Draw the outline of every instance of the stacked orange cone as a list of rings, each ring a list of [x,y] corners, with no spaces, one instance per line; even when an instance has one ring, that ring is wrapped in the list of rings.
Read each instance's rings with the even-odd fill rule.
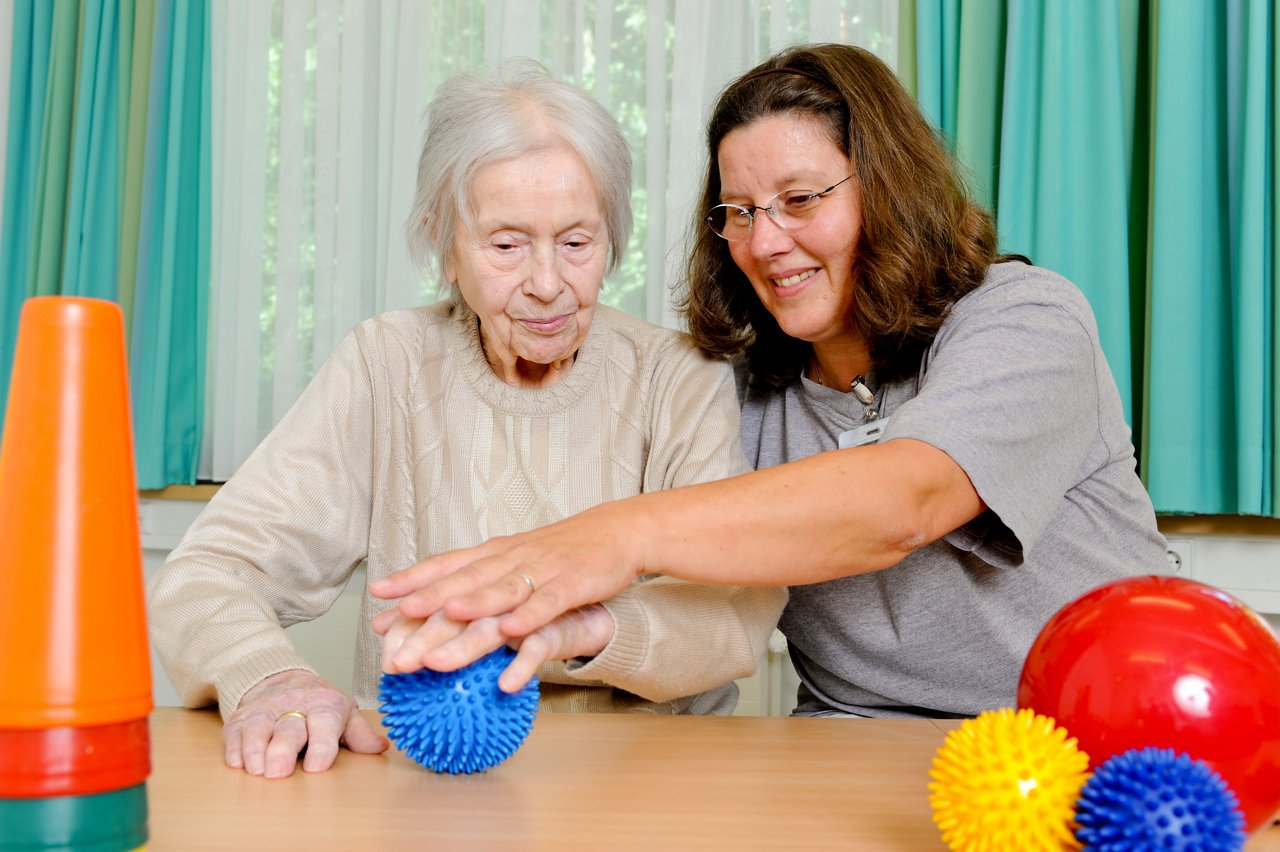
[[[102,300],[54,296],[29,299],[23,307],[0,453],[0,849],[134,850],[147,842],[146,780],[150,771],[148,725],[152,699],[122,312],[116,304]]]

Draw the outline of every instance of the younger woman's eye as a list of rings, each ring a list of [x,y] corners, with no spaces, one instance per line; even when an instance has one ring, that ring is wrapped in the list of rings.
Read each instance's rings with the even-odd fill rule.
[[[819,196],[809,190],[791,190],[781,196],[782,206],[789,212],[801,212],[815,207]]]

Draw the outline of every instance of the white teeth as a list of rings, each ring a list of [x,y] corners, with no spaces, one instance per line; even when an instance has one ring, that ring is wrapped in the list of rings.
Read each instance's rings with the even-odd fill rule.
[[[792,286],[816,274],[817,270],[811,269],[788,277],[777,279],[771,279],[776,286],[785,287]]]

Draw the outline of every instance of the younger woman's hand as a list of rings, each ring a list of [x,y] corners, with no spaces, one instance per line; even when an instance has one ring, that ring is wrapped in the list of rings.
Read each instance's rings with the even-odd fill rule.
[[[409,618],[425,619],[442,608],[449,618],[467,622],[498,616],[498,630],[509,639],[526,636],[573,610],[607,599],[629,587],[644,571],[644,556],[638,543],[647,537],[636,513],[626,509],[635,499],[601,505],[548,526],[520,534],[495,538],[477,546],[438,554],[368,585],[371,595],[384,599],[399,599],[398,613]]]

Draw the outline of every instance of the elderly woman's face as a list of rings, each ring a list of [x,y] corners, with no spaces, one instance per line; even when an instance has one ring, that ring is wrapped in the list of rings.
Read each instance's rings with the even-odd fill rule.
[[[487,165],[476,173],[471,196],[475,217],[475,230],[460,232],[445,271],[478,317],[486,356],[500,377],[514,385],[552,384],[566,371],[589,329],[608,258],[607,229],[594,182],[581,158],[568,147],[559,146]]]

